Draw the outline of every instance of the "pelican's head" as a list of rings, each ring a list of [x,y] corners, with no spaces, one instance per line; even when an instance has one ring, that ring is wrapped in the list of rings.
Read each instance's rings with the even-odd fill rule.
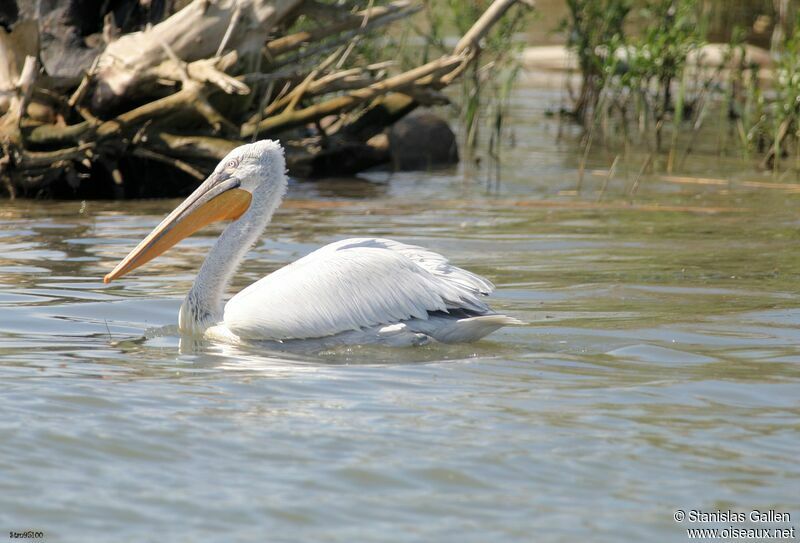
[[[240,146],[230,151],[218,165],[203,185],[213,179],[238,182],[238,188],[248,192],[252,196],[259,188],[269,188],[285,174],[285,162],[283,149],[278,141],[268,140],[262,140],[253,143]]]
[[[228,153],[204,182],[174,210],[133,250],[104,278],[105,284],[120,277],[155,258],[183,239],[210,223],[226,220],[236,220],[247,212],[254,200],[261,200],[264,194],[273,194],[277,191],[281,197],[285,182],[284,178],[285,164],[283,149],[277,141],[263,140],[237,147]]]

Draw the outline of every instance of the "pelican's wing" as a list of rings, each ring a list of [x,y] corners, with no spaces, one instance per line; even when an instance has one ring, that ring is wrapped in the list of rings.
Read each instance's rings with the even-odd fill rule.
[[[485,314],[490,310],[481,298],[493,290],[493,285],[484,278],[449,264],[443,256],[423,248],[378,238],[355,238],[330,244],[265,277],[234,296],[225,306],[224,325],[238,336],[248,339],[285,339],[321,337],[377,325],[394,323],[414,318],[427,319],[430,312],[464,310],[474,314]]]

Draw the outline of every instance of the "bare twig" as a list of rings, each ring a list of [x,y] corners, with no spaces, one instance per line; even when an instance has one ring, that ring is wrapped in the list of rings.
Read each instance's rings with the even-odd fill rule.
[[[397,19],[406,17],[416,12],[421,8],[414,6],[408,1],[404,0],[390,3],[386,6],[371,7],[347,17],[344,21],[328,24],[318,28],[281,37],[267,43],[265,48],[268,55],[273,58],[300,48],[305,44],[318,42],[326,38],[354,28],[362,30],[370,29],[387,24]],[[364,24],[365,19],[372,24],[368,25]]]
[[[514,4],[519,0],[495,0],[472,27],[464,35],[455,47],[454,52],[456,54],[462,53],[468,49],[478,49],[480,41],[488,32],[491,28],[505,13]],[[525,3],[530,7],[533,7],[533,2],[529,0]]]
[[[597,202],[601,201],[607,189],[610,179],[615,175],[618,163],[622,155],[617,154],[607,174],[604,179],[602,186],[597,198]]]
[[[642,177],[651,163],[653,159],[653,155],[654,154],[650,153],[642,165],[639,171],[629,192],[632,197],[637,193],[640,183]]]
[[[142,147],[137,147],[132,150],[133,155],[148,159],[155,160],[172,166],[201,181],[206,178],[204,174],[184,161],[164,155]]]
[[[464,60],[461,56],[452,56],[438,59],[416,68],[361,89],[355,90],[345,95],[295,111],[286,111],[278,115],[264,119],[256,125],[244,125],[240,136],[247,137],[257,134],[272,133],[298,126],[330,114],[348,111],[359,104],[391,91],[412,84],[418,79],[440,71],[445,71],[459,64]]]
[[[231,16],[231,19],[224,35],[216,52],[215,57],[220,57],[224,51],[238,22],[239,18],[241,14],[241,5],[237,3]]]

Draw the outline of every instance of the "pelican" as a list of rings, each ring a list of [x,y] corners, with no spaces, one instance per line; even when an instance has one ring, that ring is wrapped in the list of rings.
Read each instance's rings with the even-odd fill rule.
[[[483,298],[495,289],[487,279],[450,264],[446,258],[424,248],[382,238],[353,238],[331,243],[255,282],[223,304],[225,290],[243,258],[262,233],[288,189],[283,149],[277,141],[263,140],[233,149],[219,164],[208,178],[103,278],[105,283],[117,279],[155,258],[202,227],[216,221],[231,220],[207,256],[179,311],[179,327],[182,334],[200,335],[215,340],[236,343],[259,341],[281,342],[327,338],[341,339],[344,344],[381,343],[398,346],[424,344],[432,340],[448,343],[475,341],[503,326],[522,324],[520,320],[493,312]]]

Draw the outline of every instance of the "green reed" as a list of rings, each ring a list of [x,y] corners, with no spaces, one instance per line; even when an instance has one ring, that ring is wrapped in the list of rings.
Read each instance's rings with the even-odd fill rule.
[[[478,61],[473,62],[460,82],[458,96],[454,99],[458,110],[463,153],[469,162],[479,162],[478,147],[481,141],[487,141],[487,155],[493,164],[496,178],[499,171],[500,143],[511,90],[519,72],[519,55],[524,42],[518,37],[531,17],[531,11],[526,5],[516,5],[502,20],[497,23],[481,43]],[[462,36],[490,4],[490,0],[423,0],[423,20],[417,28],[418,33],[424,40],[423,55],[448,51],[453,45],[447,43],[446,36]],[[482,138],[481,131],[484,127],[489,129],[488,138]]]
[[[568,42],[576,55],[582,78],[581,89],[574,102],[572,117],[584,126],[584,157],[597,138],[602,138],[606,145],[631,145],[632,139],[652,154],[666,153],[666,170],[671,171],[681,165],[698,140],[698,134],[712,111],[716,112],[718,153],[737,153],[746,159],[754,155],[762,157],[761,166],[777,170],[792,163],[800,170],[800,17],[792,26],[781,20],[782,37],[773,53],[775,57],[774,76],[763,89],[761,66],[748,60],[744,30],[735,30],[717,65],[703,63],[710,18],[709,2],[698,0],[567,0],[571,15],[563,27],[568,33]]]

